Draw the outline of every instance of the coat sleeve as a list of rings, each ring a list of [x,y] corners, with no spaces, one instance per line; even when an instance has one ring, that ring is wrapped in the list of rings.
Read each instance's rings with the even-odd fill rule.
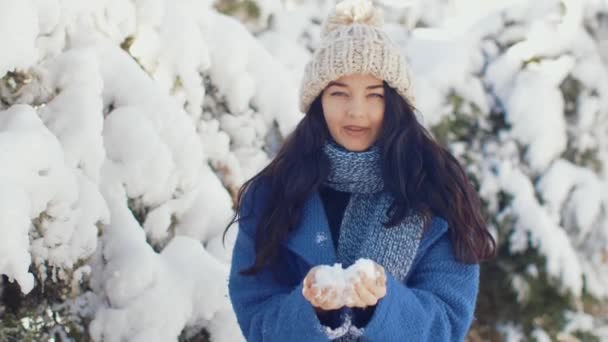
[[[243,216],[239,223],[239,230],[234,248],[229,279],[229,295],[241,330],[247,341],[325,341],[329,340],[312,307],[302,294],[302,284],[295,286],[287,286],[279,283],[270,271],[263,271],[252,276],[241,275],[239,271],[251,266],[255,258],[254,234],[255,228],[260,211],[260,197],[255,195],[256,201],[251,195],[246,194],[241,208]]]
[[[475,264],[464,264],[455,260],[452,245],[447,234],[443,234],[430,248],[413,271],[411,278],[405,285],[387,273],[387,295],[379,301],[373,315],[363,331],[363,335],[371,341],[405,341],[409,340],[426,341],[463,341],[472,321],[474,312],[479,283],[479,266]]]

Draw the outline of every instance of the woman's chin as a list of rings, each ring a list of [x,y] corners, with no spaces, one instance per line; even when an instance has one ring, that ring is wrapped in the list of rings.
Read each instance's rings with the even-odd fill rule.
[[[362,152],[368,150],[371,145],[370,143],[361,141],[345,141],[340,144],[347,150],[353,152]]]

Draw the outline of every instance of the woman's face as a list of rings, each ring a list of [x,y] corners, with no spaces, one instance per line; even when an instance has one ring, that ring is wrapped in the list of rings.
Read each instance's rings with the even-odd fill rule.
[[[356,152],[366,150],[375,142],[379,135],[383,120],[385,107],[383,81],[373,76],[369,75],[354,74],[342,77],[328,84],[322,94],[322,106],[325,120],[332,138],[345,149]]]

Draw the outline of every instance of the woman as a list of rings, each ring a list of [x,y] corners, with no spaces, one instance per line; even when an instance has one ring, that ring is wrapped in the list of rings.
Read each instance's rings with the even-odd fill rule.
[[[325,341],[329,339],[379,341],[463,341],[472,321],[478,288],[479,262],[494,257],[495,242],[485,227],[476,193],[456,159],[435,141],[417,120],[409,96],[409,85],[404,57],[381,29],[380,12],[367,1],[356,0],[340,3],[324,24],[322,43],[306,67],[301,89],[301,109],[306,115],[269,165],[242,186],[238,196],[237,213],[231,223],[239,221],[239,230],[234,249],[229,284],[229,293],[241,330],[248,341]],[[376,272],[348,278],[348,300],[344,300],[343,290],[331,282],[319,287],[315,276],[323,266],[338,263],[351,270],[358,260],[370,260]]]

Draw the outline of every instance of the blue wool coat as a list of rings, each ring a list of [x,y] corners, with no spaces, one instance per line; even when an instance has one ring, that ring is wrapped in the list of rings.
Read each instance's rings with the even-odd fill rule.
[[[239,275],[239,271],[251,266],[255,258],[255,228],[266,203],[266,189],[262,186],[252,188],[245,194],[239,215],[241,219],[233,254],[229,283],[229,294],[239,325],[247,341],[304,341],[309,342],[329,340],[312,306],[302,295],[302,280],[313,266],[324,264],[333,265],[337,260],[326,215],[319,194],[315,192],[305,203],[302,217],[295,232],[290,236],[281,249],[277,275],[268,270],[252,276]],[[460,263],[455,258],[452,244],[447,233],[447,223],[439,218],[433,218],[421,241],[418,251],[408,275],[401,283],[387,272],[387,295],[379,301],[371,318],[363,329],[361,340],[382,342],[397,341],[462,341],[471,325],[478,291],[479,266]]]

